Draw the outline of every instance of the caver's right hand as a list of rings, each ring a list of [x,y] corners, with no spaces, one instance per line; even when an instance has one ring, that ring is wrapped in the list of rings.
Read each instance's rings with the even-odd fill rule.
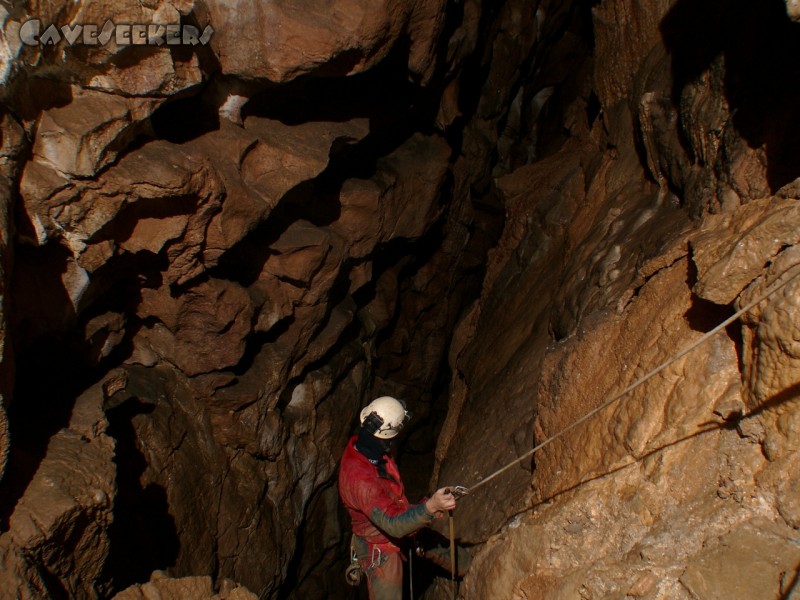
[[[443,517],[445,512],[455,509],[456,505],[456,498],[450,491],[448,488],[439,488],[425,503],[426,510],[437,518]]]

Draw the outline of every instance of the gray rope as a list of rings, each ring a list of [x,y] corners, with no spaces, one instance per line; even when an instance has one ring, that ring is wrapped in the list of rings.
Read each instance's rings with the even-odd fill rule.
[[[499,469],[495,471],[468,489],[470,493],[482,486],[543,448],[614,403],[633,390],[647,381],[708,340],[720,331],[762,302],[786,286],[800,275],[800,270],[786,280],[770,289],[762,295],[745,306],[672,357],[629,385],[621,391],[592,410],[574,422]]]

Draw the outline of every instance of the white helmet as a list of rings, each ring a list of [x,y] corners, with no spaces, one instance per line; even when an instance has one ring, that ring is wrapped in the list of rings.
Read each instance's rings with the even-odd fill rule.
[[[387,439],[395,437],[402,428],[410,414],[405,408],[405,404],[401,401],[389,396],[382,396],[369,403],[360,413],[360,422],[363,427],[376,438]]]

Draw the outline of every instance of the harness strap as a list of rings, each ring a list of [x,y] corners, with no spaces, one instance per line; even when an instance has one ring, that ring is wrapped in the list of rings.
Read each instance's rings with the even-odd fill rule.
[[[352,558],[358,561],[362,566],[364,572],[368,572],[382,565],[384,561],[384,557],[391,553],[402,554],[401,549],[391,542],[379,543],[370,543],[354,533],[351,538],[351,546]],[[356,548],[356,537],[367,547],[367,555],[359,554]]]

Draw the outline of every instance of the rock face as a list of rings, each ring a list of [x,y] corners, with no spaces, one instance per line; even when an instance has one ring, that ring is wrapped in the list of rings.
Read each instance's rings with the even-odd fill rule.
[[[743,70],[754,74],[757,62],[732,63],[731,54],[747,51],[725,36],[711,42],[727,49],[725,62],[689,63],[692,42],[684,36],[698,15],[688,3],[638,3],[603,2],[593,10],[597,61],[591,83],[600,101],[600,112],[590,127],[549,158],[522,168],[497,181],[509,211],[506,228],[492,256],[482,296],[464,323],[450,362],[455,372],[452,390],[462,394],[437,451],[440,480],[475,484],[536,444],[544,442],[699,339],[704,332],[783,282],[787,284],[731,325],[529,459],[479,487],[460,509],[462,536],[477,545],[476,559],[461,589],[466,598],[642,597],[657,598],[790,597],[794,592],[798,559],[793,480],[797,465],[795,353],[797,288],[795,169],[781,188],[770,174],[785,169],[761,144],[741,144],[749,134],[731,113],[745,92],[732,83]],[[774,48],[795,43],[781,34],[789,26],[777,5],[756,16],[758,36],[774,35]],[[773,114],[752,114],[765,130],[775,126]],[[514,447],[490,444],[504,428]],[[751,15],[733,10],[732,23]]]
[[[246,79],[261,78],[280,83],[308,74],[347,75],[364,71],[381,61],[403,40],[407,47],[409,73],[429,80],[435,65],[435,49],[447,15],[442,0],[424,3],[401,0],[337,0],[333,2],[278,2],[265,5],[250,0],[231,2],[214,1],[207,4],[209,20],[217,30],[212,46],[219,57],[222,73]]]
[[[98,383],[76,399],[69,423],[49,439],[45,455],[38,464],[29,464],[16,459],[4,479],[4,512],[8,511],[12,494],[18,497],[0,535],[0,553],[2,557],[2,597],[41,598],[61,596],[95,598],[103,597],[108,588],[102,584],[102,572],[106,558],[110,550],[109,529],[116,490],[113,459],[115,442],[107,433],[108,422],[103,412],[103,385]],[[32,463],[32,454],[25,456]]]
[[[753,8],[675,0],[444,2],[371,1],[43,3],[3,7],[0,55],[0,181],[0,531],[2,598],[345,598],[348,524],[337,502],[336,467],[361,407],[378,393],[405,397],[416,418],[396,446],[411,498],[442,485],[461,484],[475,489],[457,508],[457,533],[475,559],[460,588],[464,598],[787,598],[796,587],[800,520],[798,387],[798,175],[796,3],[775,1]],[[701,339],[702,344],[525,461],[515,460]],[[137,24],[183,34],[159,45],[128,42]],[[786,284],[708,340],[703,333],[780,284]],[[433,572],[427,599],[452,598],[449,579]],[[60,39],[52,44],[30,43],[31,19]],[[90,24],[97,25],[98,43],[68,40]]]
[[[21,129],[17,123],[7,116],[0,126],[2,134],[2,166],[0,170],[0,222],[0,478],[1,480],[7,463],[10,444],[7,414],[6,410],[12,396],[14,377],[13,361],[8,329],[9,318],[8,295],[7,289],[13,267],[12,254],[14,230],[13,219],[13,199],[12,195],[13,183],[18,174],[20,159],[19,155],[23,147]]]
[[[141,585],[134,585],[114,596],[114,600],[180,600],[186,598],[194,598],[198,600],[257,600],[257,597],[246,589],[227,580],[222,583],[219,593],[214,592],[211,577],[186,577],[177,579],[166,576],[161,571],[155,571],[150,581]]]
[[[490,154],[518,72],[478,115],[454,93],[469,63],[494,64],[488,48],[501,25],[490,8],[471,2],[462,15],[449,15],[443,3],[364,2],[291,4],[165,2],[79,5],[55,3],[6,10],[2,95],[7,111],[7,181],[2,224],[2,306],[3,378],[2,455],[11,450],[2,503],[8,568],[3,592],[44,598],[62,591],[75,596],[205,594],[227,580],[241,582],[260,597],[344,595],[327,565],[344,562],[345,525],[337,520],[336,465],[362,403],[377,392],[403,394],[425,420],[407,444],[429,464],[443,409],[439,374],[453,324],[480,287],[482,264],[503,220],[499,205],[491,196]],[[102,468],[56,442],[73,431],[72,417],[87,389],[102,391],[103,441],[114,440]],[[137,47],[119,34],[143,23],[162,29],[211,26],[211,37],[194,44],[153,44]],[[76,463],[62,485],[77,501],[68,507],[33,493],[48,482],[50,464]],[[85,533],[62,543],[59,556],[76,555],[74,574],[49,555],[63,528],[88,523]],[[86,467],[105,481],[103,507],[81,500]],[[46,527],[37,537],[18,532],[21,516],[32,510]],[[94,23],[99,43],[73,43],[66,37]],[[528,60],[534,50],[530,34],[514,51],[514,61]],[[175,583],[146,582],[160,569],[168,569]],[[466,194],[477,185],[489,191],[473,204]],[[30,44],[32,30],[40,41],[60,35],[54,44]],[[41,373],[66,384],[54,388]]]

